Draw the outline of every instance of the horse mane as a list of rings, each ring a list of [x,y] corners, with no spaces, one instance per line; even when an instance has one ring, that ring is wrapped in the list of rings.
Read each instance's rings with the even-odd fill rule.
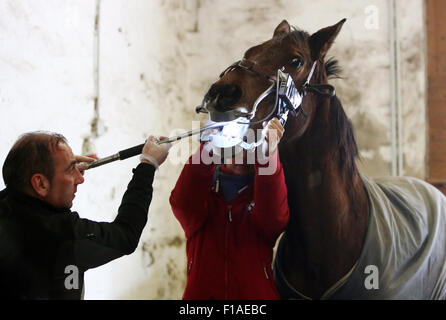
[[[347,177],[351,178],[356,171],[356,159],[359,158],[359,152],[354,133],[353,126],[350,120],[347,116],[338,97],[335,96],[330,99],[330,122],[332,123],[334,132],[333,136],[335,149],[339,157],[339,166],[342,171],[346,173]]]
[[[347,116],[340,100],[336,94],[335,96],[330,99],[330,111],[329,115],[334,133],[332,136],[332,141],[335,151],[339,156],[339,169],[346,174],[346,178],[351,179],[356,171],[357,170],[356,163],[356,159],[359,158],[359,150],[356,141],[352,124],[350,120]],[[332,57],[331,56],[324,64],[327,79],[342,79],[341,75],[342,69],[339,65],[339,61]]]
[[[334,59],[336,58],[330,57],[325,63],[325,69],[327,76],[328,79],[341,79],[341,77],[340,75],[342,71],[342,69],[339,65],[338,60]]]
[[[336,94],[335,96],[330,99],[330,120],[333,125],[334,132],[333,139],[335,139],[334,144],[339,155],[340,163],[340,169],[344,169],[347,174],[350,178],[354,173],[356,169],[356,158],[359,158],[359,152],[354,133],[353,126],[350,120],[347,116],[340,100]],[[342,70],[338,62],[339,61],[332,57],[325,62],[325,71],[328,79],[332,79],[341,78],[340,73],[341,75]]]
[[[351,179],[356,171],[356,159],[359,158],[359,151],[354,134],[353,126],[350,120],[347,116],[340,100],[336,94],[335,96],[330,99],[330,123],[332,124],[334,133],[332,136],[332,142],[339,157],[339,169],[347,175],[345,176]],[[334,57],[330,57],[324,64],[327,79],[342,79],[341,76],[342,69],[339,65],[339,62]]]

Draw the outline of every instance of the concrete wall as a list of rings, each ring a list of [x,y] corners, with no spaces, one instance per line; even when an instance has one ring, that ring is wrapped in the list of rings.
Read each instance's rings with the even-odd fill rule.
[[[194,114],[194,109],[218,74],[234,61],[240,59],[246,49],[271,37],[274,29],[282,19],[311,33],[337,22],[344,17],[348,19],[329,55],[337,58],[343,68],[343,79],[333,81],[348,115],[353,121],[362,158],[361,169],[372,176],[393,174],[398,167],[400,173],[424,178],[425,172],[425,54],[424,9],[422,0],[398,1],[395,15],[391,14],[391,0],[315,0],[310,2],[297,0],[251,0],[237,1],[207,0],[75,0],[0,0],[0,160],[2,164],[9,149],[20,133],[35,130],[49,130],[63,133],[68,139],[75,153],[81,153],[88,146],[93,146],[99,156],[106,156],[143,141],[150,134],[170,135],[192,128],[192,122],[205,119]],[[149,213],[149,219],[136,252],[86,273],[86,299],[180,299],[185,283],[185,241],[182,229],[171,213],[168,198],[189,151],[187,140],[175,144],[167,161],[156,174],[153,200]],[[97,168],[86,173],[86,181],[79,189],[74,207],[83,217],[101,221],[112,221],[131,175],[131,170],[139,161],[135,158]],[[395,17],[400,55],[396,60],[391,47],[392,22]],[[401,128],[399,137],[395,124]]]

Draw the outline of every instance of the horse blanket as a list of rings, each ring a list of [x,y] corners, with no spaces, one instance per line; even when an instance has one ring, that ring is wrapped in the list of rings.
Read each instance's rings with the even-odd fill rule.
[[[353,268],[341,279],[325,292],[321,299],[446,299],[446,198],[441,192],[431,185],[417,178],[399,177],[372,179],[362,175],[362,179],[368,194],[370,212],[367,230],[361,254]],[[281,297],[285,299],[309,299],[297,291],[287,280],[280,266],[287,262],[281,258],[281,245],[287,235],[283,236],[279,244],[274,264],[274,273],[277,286]]]

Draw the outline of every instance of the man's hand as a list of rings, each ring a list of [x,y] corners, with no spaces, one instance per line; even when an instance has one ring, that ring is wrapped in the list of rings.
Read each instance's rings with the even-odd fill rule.
[[[265,136],[265,142],[266,142],[263,150],[265,150],[265,156],[269,156],[275,153],[276,150],[281,138],[282,138],[284,131],[284,129],[280,122],[278,118],[274,118],[269,121],[269,122],[264,124]]]
[[[153,165],[157,168],[165,161],[168,155],[169,150],[172,145],[171,143],[159,144],[155,143],[158,141],[168,139],[165,137],[159,137],[158,139],[151,135],[146,141],[142,151],[141,158],[141,162],[147,163]]]
[[[88,168],[90,162],[92,162],[98,159],[96,156],[87,157],[85,156],[81,156],[77,155],[76,157],[75,155],[76,165],[81,174],[83,175],[85,170]]]

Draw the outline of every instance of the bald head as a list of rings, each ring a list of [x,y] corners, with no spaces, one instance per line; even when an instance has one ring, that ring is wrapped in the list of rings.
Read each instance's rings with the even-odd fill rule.
[[[59,143],[63,143],[67,144],[67,140],[63,135],[55,133],[39,132],[31,132],[23,135],[17,140],[9,152],[4,163],[2,172],[5,185],[9,188],[21,192],[26,192],[30,190],[31,186],[30,180],[33,174],[37,173],[41,173],[51,181],[54,174],[54,165],[53,152],[58,149]]]

